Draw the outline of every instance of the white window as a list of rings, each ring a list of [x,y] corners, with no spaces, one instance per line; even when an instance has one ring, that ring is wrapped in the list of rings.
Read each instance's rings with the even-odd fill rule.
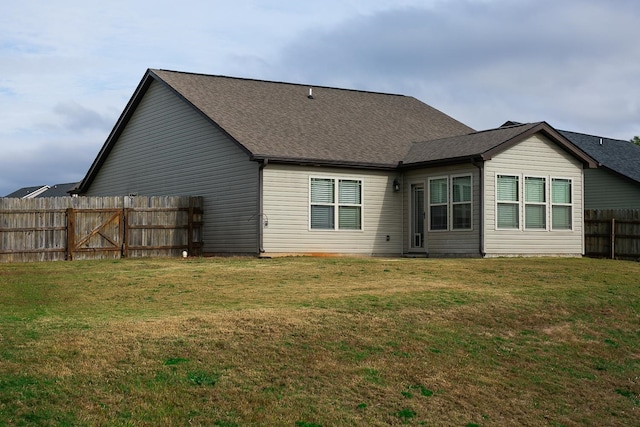
[[[472,188],[471,175],[463,176],[452,177],[452,229],[457,230],[468,230],[472,228]]]
[[[448,230],[448,178],[433,178],[429,179],[429,218],[430,230]]]
[[[502,229],[519,229],[519,177],[511,175],[497,175],[497,228]]]
[[[508,175],[497,175],[496,184],[496,228],[500,229],[549,230],[572,230],[572,180],[563,178]],[[522,214],[524,227],[521,226]]]
[[[315,178],[311,178],[311,198],[310,221],[311,229],[335,229],[335,204],[334,179]]]
[[[570,179],[552,178],[552,194],[551,198],[552,202],[552,230],[568,230],[572,229],[572,183]]]
[[[546,230],[547,226],[546,217],[547,208],[546,197],[546,178],[542,177],[525,177],[525,222],[525,229],[533,229]]]
[[[338,227],[340,229],[361,230],[362,226],[361,224],[362,210],[361,189],[362,185],[360,180],[352,180],[340,179],[338,182],[338,190],[339,194],[338,201],[338,212],[339,216]]]
[[[310,178],[310,228],[320,230],[362,230],[362,181],[350,179],[320,178]]]
[[[456,230],[470,230],[472,227],[472,180],[471,175],[463,175],[461,176],[454,176],[431,178],[429,180],[429,231]]]

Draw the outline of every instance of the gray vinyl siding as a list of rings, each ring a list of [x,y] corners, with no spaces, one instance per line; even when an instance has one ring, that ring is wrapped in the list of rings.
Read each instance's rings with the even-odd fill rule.
[[[250,161],[248,155],[216,127],[160,83],[153,82],[89,188],[87,195],[193,195],[202,196],[204,200],[204,253],[258,253],[257,228],[258,196],[258,164]]]
[[[386,255],[400,256],[402,249],[402,212],[401,193],[393,193],[392,183],[397,174],[385,172],[348,169],[281,165],[270,163],[263,171],[263,219],[267,225],[263,229],[263,245],[266,255],[289,254],[348,254],[381,256]],[[310,200],[309,191],[311,177],[358,179],[362,181],[363,222],[361,230],[310,230],[309,221]]]
[[[554,255],[577,256],[583,254],[583,171],[580,163],[545,137],[540,135],[535,135],[485,162],[485,250],[487,256],[538,255]],[[564,231],[539,230],[501,230],[496,228],[496,178],[498,174],[572,179],[573,207],[572,211],[573,229]],[[520,222],[523,222],[521,205],[520,212]],[[548,211],[547,222],[550,222],[550,215]]]
[[[403,228],[405,237],[403,249],[405,254],[418,253],[426,253],[430,256],[480,256],[480,214],[479,169],[470,164],[451,166],[407,171],[403,177],[404,209],[405,215]],[[414,249],[410,247],[411,242],[410,227],[410,193],[411,185],[420,183],[424,184],[425,192],[425,212],[428,217],[429,213],[429,179],[448,176],[471,175],[472,179],[472,229],[466,230],[430,231],[428,218],[425,221],[425,236],[424,249]],[[451,213],[449,207],[449,219]]]
[[[585,209],[640,209],[640,183],[634,183],[626,179],[622,178],[603,168],[585,170]]]

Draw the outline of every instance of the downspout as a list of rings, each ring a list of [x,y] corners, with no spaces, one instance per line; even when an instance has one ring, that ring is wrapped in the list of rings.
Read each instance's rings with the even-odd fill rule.
[[[482,160],[478,161],[472,158],[472,164],[478,168],[479,172],[478,187],[479,185],[479,227],[478,225],[479,233],[479,253],[483,259],[486,255],[484,245],[484,161]]]
[[[400,161],[397,166],[397,169],[393,172],[396,172],[396,177],[399,173],[400,179],[401,207],[401,224],[400,231],[401,229],[400,253],[399,257],[403,257],[405,254],[405,230],[404,226],[405,222],[404,214],[405,190],[405,173],[402,169],[403,161]]]
[[[401,185],[400,189],[401,195],[401,240],[400,257],[405,256],[405,238],[406,238],[404,226],[405,222],[404,204],[405,202],[405,184],[404,186],[405,178],[405,174],[403,171],[401,174],[400,186]]]
[[[258,190],[258,226],[258,245],[259,255],[265,252],[263,243],[264,229],[263,231],[264,225],[263,198],[263,170],[268,164],[268,159],[263,159],[259,166],[259,177]]]
[[[581,244],[582,248],[581,253],[582,257],[586,256],[586,252],[585,233],[586,232],[585,225],[585,182],[586,176],[585,178],[584,165],[581,172],[582,178],[582,183],[581,187],[582,201],[581,211],[582,213]],[[614,230],[612,224],[612,233]],[[612,240],[612,247],[614,242]]]

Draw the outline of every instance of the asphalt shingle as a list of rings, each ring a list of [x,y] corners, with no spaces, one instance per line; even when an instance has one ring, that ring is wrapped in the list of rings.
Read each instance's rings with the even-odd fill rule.
[[[504,144],[540,125],[542,123],[528,123],[471,133],[469,134],[434,140],[418,142],[413,144],[403,163],[407,165],[419,163],[425,163],[479,156]]]
[[[567,131],[558,131],[573,143],[599,162],[603,166],[640,184],[640,147],[626,140],[620,140],[596,136]]]
[[[10,198],[26,198],[33,194],[39,191],[45,191],[48,186],[44,185],[39,186],[23,187],[3,197]],[[34,195],[30,197],[35,197]]]
[[[285,83],[159,70],[149,70],[152,74],[165,83],[219,126],[257,158],[289,160],[334,162],[342,164],[396,167],[410,149],[412,142],[442,138],[472,132],[471,128],[418,100],[408,96]],[[308,96],[311,87],[313,98]]]

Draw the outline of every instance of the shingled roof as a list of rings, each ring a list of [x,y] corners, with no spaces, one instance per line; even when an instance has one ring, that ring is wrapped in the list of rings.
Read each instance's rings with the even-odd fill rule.
[[[47,190],[36,197],[66,197],[70,195],[71,190],[72,190],[79,184],[76,182],[72,183],[66,183],[56,184],[52,186]]]
[[[39,186],[23,187],[3,197],[10,198],[33,198],[45,191],[50,187],[47,185],[41,185]]]
[[[412,142],[469,133],[473,129],[420,101],[410,96],[397,95],[326,87],[159,70],[149,70],[148,76],[165,84],[219,127],[238,143],[255,159],[268,159],[272,161],[295,161],[366,166],[396,167],[406,154]]]
[[[596,136],[567,131],[558,131],[573,143],[599,162],[604,167],[615,173],[640,184],[640,147],[626,140],[620,140]]]
[[[162,84],[229,137],[248,154],[251,159],[300,164],[329,165],[365,168],[394,169],[401,165],[412,167],[423,165],[489,159],[495,154],[538,132],[544,133],[568,152],[590,165],[594,163],[592,159],[546,123],[516,124],[482,132],[478,132],[436,109],[410,96],[318,86],[172,71],[148,69],[77,191],[81,192],[88,187],[119,138],[151,84],[156,83]]]
[[[456,163],[476,160],[480,161],[489,160],[495,155],[511,147],[536,133],[542,133],[553,141],[566,151],[590,167],[596,167],[595,161],[582,151],[571,143],[546,122],[504,125],[499,128],[446,138],[414,143],[403,161],[403,165],[409,167]]]

